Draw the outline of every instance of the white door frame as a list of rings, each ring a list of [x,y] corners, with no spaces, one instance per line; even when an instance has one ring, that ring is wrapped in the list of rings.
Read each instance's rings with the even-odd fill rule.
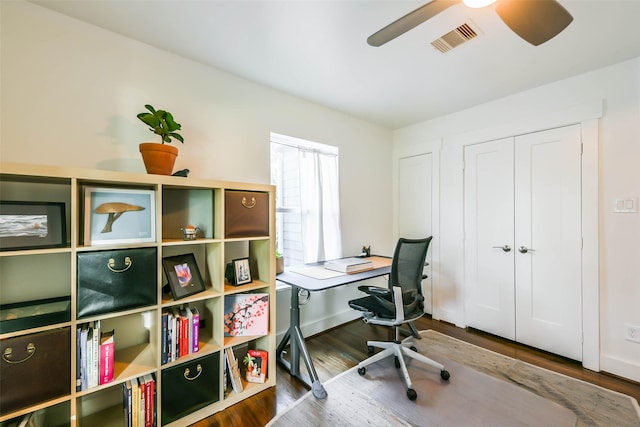
[[[393,164],[393,226],[394,244],[400,236],[398,220],[399,216],[398,212],[399,200],[399,165],[400,159],[410,157],[427,154],[432,154],[431,185],[432,196],[431,200],[432,212],[431,223],[433,239],[430,244],[429,249],[431,261],[430,265],[431,279],[431,303],[432,315],[435,307],[439,305],[438,293],[434,291],[435,284],[439,282],[440,278],[440,247],[441,243],[440,236],[440,152],[442,145],[440,140],[430,140],[420,144],[399,148],[394,145]]]
[[[541,117],[529,119],[497,128],[490,128],[455,136],[444,143],[445,147],[450,143],[458,151],[460,161],[463,161],[464,146],[574,124],[581,124],[583,150],[582,161],[582,230],[583,240],[582,263],[582,326],[583,336],[582,351],[583,355],[582,363],[585,368],[596,371],[600,371],[599,278],[598,196],[599,183],[599,149],[598,145],[599,124],[598,119],[603,115],[602,101],[597,101],[592,103],[581,105],[571,109]],[[457,303],[461,312],[456,323],[466,327],[464,319],[464,304]],[[460,180],[465,172],[460,167]],[[464,288],[457,290],[464,296]],[[434,313],[438,308],[434,306]]]

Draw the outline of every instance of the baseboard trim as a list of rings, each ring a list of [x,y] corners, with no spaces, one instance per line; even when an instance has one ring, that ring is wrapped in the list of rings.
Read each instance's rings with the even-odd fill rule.
[[[600,370],[630,380],[640,382],[640,363],[635,363],[609,355],[603,354],[600,361]]]

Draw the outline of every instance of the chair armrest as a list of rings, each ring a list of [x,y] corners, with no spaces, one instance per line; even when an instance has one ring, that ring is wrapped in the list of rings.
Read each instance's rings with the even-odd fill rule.
[[[362,285],[358,287],[358,291],[359,290],[366,293],[370,295],[375,295],[381,297],[390,297],[392,293],[391,292],[388,288],[384,288],[377,286],[366,285]]]
[[[404,322],[404,313],[402,293],[402,288],[398,286],[394,286],[393,288],[395,308],[395,320],[398,324]]]

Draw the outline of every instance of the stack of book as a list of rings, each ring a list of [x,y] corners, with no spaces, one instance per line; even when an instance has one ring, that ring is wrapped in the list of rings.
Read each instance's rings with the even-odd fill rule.
[[[155,379],[152,374],[147,374],[142,377],[136,378],[129,380],[122,384],[122,392],[125,422],[126,427],[153,427],[157,425],[156,418],[156,392]]]
[[[76,391],[86,390],[113,381],[114,377],[114,353],[115,349],[114,330],[106,331],[101,331],[100,320],[84,324],[77,328],[76,335],[77,364],[76,381]]]
[[[161,363],[164,364],[174,361],[179,358],[199,351],[200,314],[197,308],[186,306],[181,307],[171,307],[163,311],[162,316],[162,327],[161,336],[162,340]]]
[[[325,262],[324,267],[327,269],[344,273],[354,273],[367,270],[373,269],[373,263],[369,259],[365,258],[353,257],[348,257],[350,258],[345,258],[333,260]]]

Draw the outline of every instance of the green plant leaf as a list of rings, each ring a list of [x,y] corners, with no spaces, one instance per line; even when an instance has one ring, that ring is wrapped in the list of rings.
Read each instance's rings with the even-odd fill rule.
[[[150,113],[144,112],[137,115],[138,118],[144,123],[149,126],[151,131],[161,137],[161,143],[170,143],[173,137],[183,143],[184,143],[184,138],[175,131],[181,130],[181,125],[175,121],[172,114],[164,110],[155,110],[153,106],[147,104],[145,107]]]

